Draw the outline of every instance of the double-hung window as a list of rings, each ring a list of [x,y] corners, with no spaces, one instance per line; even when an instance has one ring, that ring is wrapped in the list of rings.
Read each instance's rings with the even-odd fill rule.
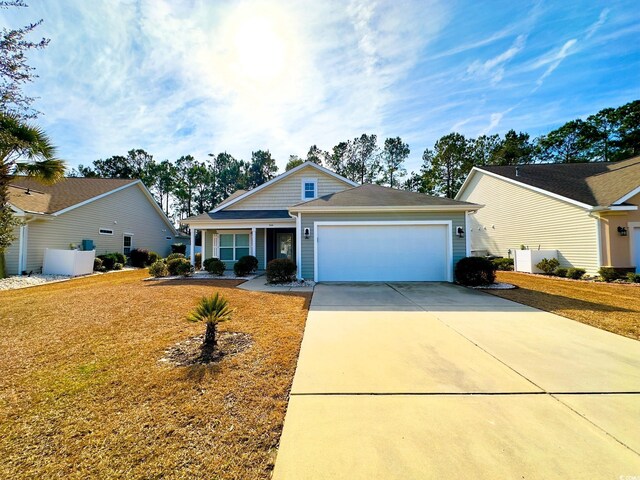
[[[220,260],[227,261],[236,261],[240,258],[249,254],[249,233],[235,233],[233,234],[220,234],[219,237]]]
[[[311,200],[317,198],[317,179],[313,178],[314,179],[302,179],[302,200]]]

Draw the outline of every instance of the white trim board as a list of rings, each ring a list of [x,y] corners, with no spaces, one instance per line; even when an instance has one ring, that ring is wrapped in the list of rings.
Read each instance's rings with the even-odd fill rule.
[[[226,203],[225,203],[210,211],[209,213],[214,213],[224,209],[254,194],[303,169],[304,168],[311,167],[340,180],[352,186],[358,186],[358,184],[326,168],[311,162],[304,162],[304,163],[272,179],[257,187],[242,194]]]
[[[617,205],[618,204],[623,203],[634,196],[640,194],[640,186],[639,186],[633,190],[622,197],[613,203],[613,205]]]
[[[562,196],[541,188],[529,185],[495,173],[484,170],[478,167],[473,167],[455,198],[458,200],[466,188],[472,176],[478,172],[524,188],[553,198],[559,200],[578,206],[585,209],[591,210],[594,206],[590,205]]]
[[[447,281],[453,282],[453,224],[452,220],[399,220],[397,221],[314,221],[314,281],[318,282],[318,227],[325,226],[367,226],[412,225],[442,225],[447,226],[447,240],[446,263],[448,266],[447,277]]]

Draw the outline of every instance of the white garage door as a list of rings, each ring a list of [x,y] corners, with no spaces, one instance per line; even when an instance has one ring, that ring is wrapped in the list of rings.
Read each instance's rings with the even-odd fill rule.
[[[416,224],[386,223],[382,225],[360,224],[316,224],[317,241],[316,276],[317,281],[446,281],[450,279],[451,259],[449,232],[450,226],[443,224]]]

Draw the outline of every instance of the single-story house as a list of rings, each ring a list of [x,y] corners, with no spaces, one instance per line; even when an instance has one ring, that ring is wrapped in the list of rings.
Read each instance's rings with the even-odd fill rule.
[[[505,257],[522,245],[535,249],[557,250],[560,266],[585,268],[589,274],[595,274],[602,265],[625,269],[640,268],[640,156],[623,161],[611,162],[560,164],[536,164],[513,166],[474,166],[455,199],[486,205],[471,217],[469,226],[472,240],[471,250],[478,254],[486,253]]]
[[[236,192],[210,212],[185,219],[181,223],[189,225],[191,232],[191,249],[195,246],[196,230],[201,232],[203,258],[221,258],[230,269],[240,257],[250,254],[257,257],[260,269],[264,269],[269,261],[276,258],[289,258],[297,264],[297,277],[319,281],[452,281],[454,264],[461,258],[467,255],[470,247],[466,224],[469,213],[479,210],[480,205],[368,184],[360,185],[311,162],[307,162],[252,190]]]
[[[69,249],[71,245],[81,245],[83,240],[93,240],[97,255],[116,251],[128,254],[133,248],[144,248],[154,251],[163,256],[170,253],[171,245],[178,234],[150,193],[140,180],[91,178],[66,178],[55,184],[48,186],[26,177],[14,177],[9,187],[9,203],[16,216],[23,220],[23,225],[15,229],[16,241],[4,252],[8,274],[17,274],[23,272],[39,272],[42,268],[45,248]]]

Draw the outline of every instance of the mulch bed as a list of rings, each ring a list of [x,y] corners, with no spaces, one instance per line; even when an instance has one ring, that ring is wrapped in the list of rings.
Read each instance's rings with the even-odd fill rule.
[[[252,340],[251,335],[240,332],[219,332],[217,336],[217,346],[213,353],[209,359],[204,359],[202,355],[202,344],[205,334],[192,337],[176,344],[166,350],[160,361],[167,364],[180,367],[219,362],[226,357],[240,354],[252,346]]]

